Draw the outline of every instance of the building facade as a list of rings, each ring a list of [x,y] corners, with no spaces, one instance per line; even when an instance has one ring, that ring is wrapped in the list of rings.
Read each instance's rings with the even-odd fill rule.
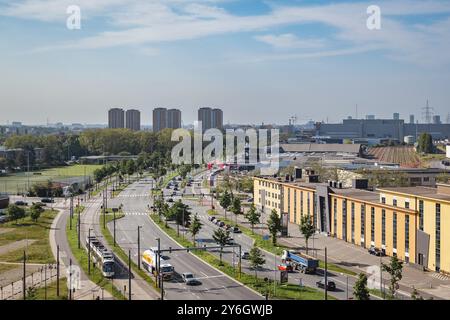
[[[108,127],[111,129],[124,128],[125,126],[125,121],[124,110],[120,108],[113,108],[109,110],[108,115]]]
[[[153,130],[154,132],[158,132],[166,128],[167,128],[167,109],[165,108],[155,108],[153,111]]]
[[[287,214],[291,223],[299,224],[303,215],[309,216],[318,232],[322,233],[365,248],[375,247],[381,249],[389,256],[396,256],[403,261],[421,266],[429,270],[450,273],[450,185],[438,184],[437,188],[427,187],[385,188],[374,191],[358,188],[357,184],[352,188],[345,188],[335,182],[325,183],[309,183],[291,178],[254,177],[254,202],[256,207],[265,212],[275,209],[278,214]]]
[[[220,109],[214,109],[207,107],[203,108],[198,109],[198,121],[203,123],[202,124],[202,130],[203,132],[207,130],[212,128],[216,128],[222,130],[223,128],[223,111]]]
[[[177,109],[170,109],[168,110],[167,111],[167,128],[176,129],[181,128],[181,111]]]
[[[126,128],[135,131],[140,131],[141,127],[141,120],[140,111],[132,109],[126,111]]]

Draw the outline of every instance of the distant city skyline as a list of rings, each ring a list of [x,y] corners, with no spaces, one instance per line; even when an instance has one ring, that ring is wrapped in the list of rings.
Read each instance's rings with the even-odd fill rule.
[[[398,112],[404,120],[414,113],[418,121],[427,100],[444,122],[450,109],[450,41],[450,1],[393,0],[375,1],[350,0],[336,1],[288,0],[266,1],[225,0],[203,1],[199,0],[179,1],[150,0],[78,1],[82,15],[80,31],[66,29],[66,8],[74,3],[68,0],[20,0],[16,1],[0,1],[1,37],[7,41],[0,42],[0,87],[2,123],[20,121],[25,124],[68,123],[105,123],[105,110],[115,106],[130,106],[141,111],[141,125],[152,124],[152,109],[158,106],[176,106],[182,111],[184,124],[193,123],[197,117],[197,109],[204,106],[219,106],[225,112],[224,123],[271,123],[286,124],[295,115],[299,124],[309,120],[339,122],[348,116],[354,116],[356,104],[360,117],[373,114],[378,118],[391,118],[393,112]],[[369,30],[366,25],[368,5],[377,4],[381,10],[381,30]]]

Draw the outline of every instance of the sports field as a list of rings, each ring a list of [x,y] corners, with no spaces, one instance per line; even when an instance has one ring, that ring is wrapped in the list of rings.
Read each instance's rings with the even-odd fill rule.
[[[23,172],[12,174],[5,176],[0,176],[0,192],[2,193],[6,192],[12,194],[25,192],[28,188],[28,183],[31,187],[35,182],[45,182],[49,180],[56,182],[67,182],[86,175],[86,177],[93,175],[94,170],[101,167],[101,165],[72,165],[74,166],[61,167],[30,172],[30,174]]]

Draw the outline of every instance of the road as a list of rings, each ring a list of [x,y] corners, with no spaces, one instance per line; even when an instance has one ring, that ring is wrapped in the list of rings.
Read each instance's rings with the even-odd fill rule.
[[[261,300],[262,296],[245,286],[241,284],[209,265],[190,253],[184,252],[178,252],[164,255],[174,267],[177,274],[173,280],[164,282],[165,299],[178,300]],[[153,182],[151,179],[143,179],[132,184],[120,193],[118,197],[109,201],[109,208],[123,204],[124,217],[116,221],[116,235],[117,243],[126,251],[131,250],[133,258],[136,262],[138,257],[137,244],[137,228],[141,225],[141,253],[148,248],[157,246],[157,238],[161,238],[161,248],[182,248],[174,241],[153,222],[148,215],[148,205],[151,205],[150,193]],[[202,283],[198,286],[186,286],[181,280],[180,275],[184,272],[193,272]]]

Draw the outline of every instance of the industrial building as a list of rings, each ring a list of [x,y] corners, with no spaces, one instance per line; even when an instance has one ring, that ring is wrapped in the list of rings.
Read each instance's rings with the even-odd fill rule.
[[[333,124],[323,123],[316,124],[316,136],[324,136],[336,139],[356,139],[360,138],[371,139],[391,139],[403,142],[405,136],[410,136],[417,137],[422,133],[428,133],[432,135],[433,139],[442,140],[450,137],[450,124],[442,124],[439,116],[435,116],[432,123],[414,123],[414,116],[410,115],[410,122],[408,123],[399,118],[399,114],[394,114],[393,119],[376,119],[372,116],[365,119],[344,119],[342,123]]]
[[[274,210],[294,224],[300,224],[301,218],[305,214],[310,217],[317,231],[344,241],[367,248],[374,247],[381,249],[389,256],[396,256],[407,263],[414,264],[430,270],[450,273],[450,215],[450,184],[438,184],[436,188],[426,187],[386,188],[370,191],[367,180],[354,180],[352,188],[345,188],[341,182],[331,181],[327,183],[318,183],[318,177],[313,170],[303,170],[296,167],[295,176],[277,177],[254,177],[254,204],[265,213]]]

